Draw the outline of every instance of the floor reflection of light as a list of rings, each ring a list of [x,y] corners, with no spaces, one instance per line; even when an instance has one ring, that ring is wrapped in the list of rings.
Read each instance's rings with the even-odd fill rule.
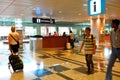
[[[103,66],[107,67],[108,61],[111,53],[111,49],[106,47],[104,49],[104,53],[105,65]]]
[[[43,74],[43,70],[38,70],[38,75],[39,75]]]
[[[61,64],[53,64],[53,66],[57,66]]]
[[[42,60],[40,63],[40,65],[39,69],[42,69],[40,70],[44,69],[44,64]]]
[[[105,60],[108,60],[110,56],[111,52],[111,49],[107,48],[104,48],[104,56]]]
[[[24,65],[24,70],[27,71],[35,70],[37,68],[36,61],[31,61],[33,62],[27,63]]]
[[[97,64],[98,71],[100,71],[100,61],[98,59]]]
[[[9,72],[8,67],[4,66],[3,66],[1,67],[0,68],[0,78],[2,77],[6,77],[12,74],[10,72],[10,70]],[[6,76],[6,75],[7,75],[7,76]]]

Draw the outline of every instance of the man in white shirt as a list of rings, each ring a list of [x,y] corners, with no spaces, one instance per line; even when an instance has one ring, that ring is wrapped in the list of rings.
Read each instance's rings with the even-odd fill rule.
[[[119,58],[120,61],[120,28],[118,27],[120,23],[120,21],[117,19],[115,19],[111,21],[111,26],[114,30],[111,31],[110,36],[111,46],[112,52],[110,56],[110,58],[108,64],[106,75],[106,79],[104,80],[112,80],[112,68],[117,58]]]
[[[73,50],[74,47],[74,35],[72,31],[71,30],[69,34],[70,39],[70,43]]]

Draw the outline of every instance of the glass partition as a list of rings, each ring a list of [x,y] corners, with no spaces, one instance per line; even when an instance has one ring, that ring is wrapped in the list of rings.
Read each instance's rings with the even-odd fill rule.
[[[64,31],[65,32],[66,32],[67,35],[69,35],[69,27],[58,27],[58,32],[61,37]]]

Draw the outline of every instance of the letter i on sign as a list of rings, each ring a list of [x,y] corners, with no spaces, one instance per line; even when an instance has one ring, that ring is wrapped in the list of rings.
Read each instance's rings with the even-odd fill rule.
[[[94,12],[96,12],[96,2],[94,2]]]
[[[37,23],[40,23],[42,21],[39,19],[37,19]]]
[[[90,0],[90,12],[92,15],[97,14],[99,14],[101,11],[101,0]]]

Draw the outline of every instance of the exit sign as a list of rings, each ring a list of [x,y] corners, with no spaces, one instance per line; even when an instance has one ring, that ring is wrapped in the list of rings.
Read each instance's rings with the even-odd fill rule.
[[[106,9],[106,0],[89,0],[88,3],[88,12],[89,16],[93,16],[97,15],[104,14]]]

